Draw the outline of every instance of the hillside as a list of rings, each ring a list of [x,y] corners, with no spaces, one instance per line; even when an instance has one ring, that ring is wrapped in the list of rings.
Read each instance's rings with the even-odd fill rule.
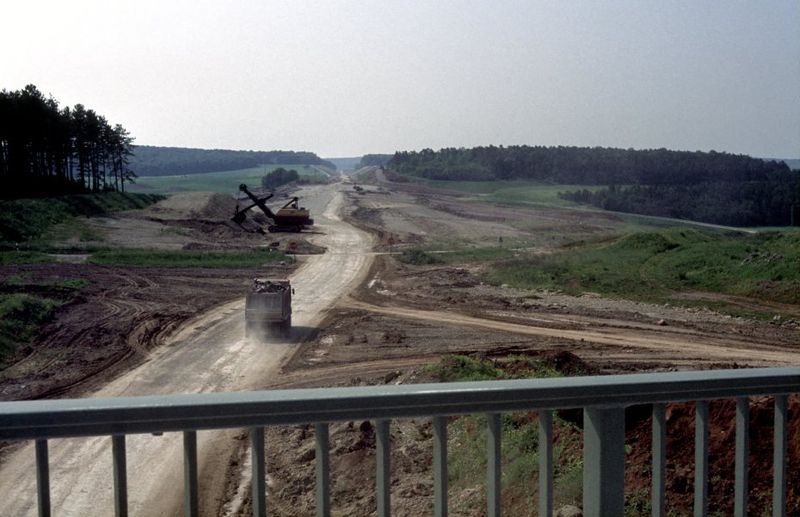
[[[525,146],[495,147],[485,147],[397,152],[387,165],[398,173],[433,180],[458,181],[528,180],[547,185],[584,185],[591,188],[565,187],[562,197],[567,201],[592,205],[607,210],[694,220],[708,223],[741,226],[783,226],[800,222],[800,214],[792,214],[793,206],[800,205],[800,173],[791,170],[784,161],[766,160],[730,153],[673,151],[665,149],[633,149]]]
[[[156,176],[183,175],[244,169],[266,165],[278,164],[289,165],[316,165],[336,169],[335,165],[310,152],[282,151],[247,151],[148,146],[134,146],[133,155],[130,159],[130,168],[139,176]]]

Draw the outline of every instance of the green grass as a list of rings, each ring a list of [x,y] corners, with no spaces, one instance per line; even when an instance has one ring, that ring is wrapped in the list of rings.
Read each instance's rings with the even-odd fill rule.
[[[51,319],[52,315],[61,304],[58,300],[38,297],[23,293],[4,294],[0,295],[0,365],[5,366],[8,357],[14,353],[20,345],[27,343],[36,333],[41,326]]]
[[[20,251],[13,250],[9,251],[0,251],[0,266],[8,265],[29,264],[35,264],[50,263],[54,261],[54,259],[46,254],[38,251]]]
[[[730,232],[708,231],[684,228],[675,228],[661,231],[633,233],[603,245],[586,246],[550,255],[531,256],[495,264],[488,274],[488,280],[496,284],[507,284],[514,287],[560,289],[573,295],[588,291],[625,298],[655,301],[679,291],[705,291],[746,296],[787,303],[800,304],[800,235],[796,232],[770,232],[748,235]]]
[[[230,193],[238,192],[238,187],[242,182],[253,188],[261,188],[261,178],[279,167],[296,170],[301,178],[313,182],[322,182],[327,181],[327,175],[309,165],[267,165],[258,167],[236,170],[185,175],[163,176],[145,176],[137,178],[136,183],[128,188],[133,192],[159,193],[164,194],[191,191]]]
[[[526,515],[535,505],[537,493],[535,480],[538,474],[538,430],[536,416],[529,412],[503,413],[501,420],[502,435],[501,439],[503,510],[510,515]],[[460,416],[448,424],[448,481],[454,496],[476,486],[483,487],[486,474],[486,416]],[[473,381],[504,379],[555,377],[562,375],[547,362],[527,357],[511,357],[502,365],[483,359],[455,355],[444,357],[437,363],[426,368],[426,372],[442,382]],[[554,433],[560,437],[554,451],[554,486],[555,500],[559,505],[580,503],[582,466],[579,433],[572,424],[556,416],[554,420]],[[458,511],[465,512],[479,508],[485,496],[455,501]]]
[[[95,264],[125,266],[191,268],[255,268],[270,263],[284,262],[292,263],[295,259],[280,252],[263,250],[239,251],[174,251],[131,249],[117,250],[100,251],[91,255],[88,262]]]
[[[417,248],[405,250],[398,256],[398,260],[406,264],[421,265],[426,265],[443,264],[444,262],[440,257]]]
[[[36,335],[41,327],[51,320],[57,309],[74,298],[90,282],[81,278],[54,278],[38,281],[32,281],[29,273],[22,273],[5,278],[2,292],[0,292],[0,368],[7,366],[9,359],[14,356],[19,348],[27,345]],[[32,288],[45,288],[46,294],[31,294]]]
[[[558,193],[586,189],[592,191],[605,188],[601,186],[571,185],[562,185],[544,184],[532,181],[518,180],[472,181],[441,181],[427,180],[426,184],[431,187],[481,195],[481,200],[496,203],[515,205],[532,206],[577,207],[583,206],[576,203],[559,198]]]
[[[11,243],[18,243],[42,238],[57,225],[62,225],[66,232],[74,232],[81,238],[90,240],[94,237],[84,224],[74,219],[79,216],[92,216],[105,215],[116,211],[143,208],[163,198],[155,195],[108,192],[107,193],[76,195],[53,198],[27,199],[0,201],[0,242]]]

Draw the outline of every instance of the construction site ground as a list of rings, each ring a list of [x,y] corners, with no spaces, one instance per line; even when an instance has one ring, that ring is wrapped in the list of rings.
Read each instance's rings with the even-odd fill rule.
[[[400,263],[394,254],[412,246],[441,251],[499,244],[545,253],[586,240],[610,239],[624,231],[626,222],[616,214],[545,207],[526,208],[491,205],[463,194],[383,181],[358,195],[348,185],[316,187],[312,194],[342,188],[341,217],[373,237],[358,281],[338,289],[343,294],[302,333],[269,375],[252,378],[247,387],[267,389],[432,381],[428,367],[451,353],[486,359],[503,365],[516,356],[547,360],[567,374],[577,371],[603,374],[684,369],[800,365],[800,329],[793,319],[763,321],[733,317],[702,308],[649,304],[588,294],[577,296],[488,285],[482,279],[481,263],[417,266]],[[65,306],[15,364],[0,374],[0,395],[5,400],[89,394],[150,359],[153,351],[181,340],[175,336],[201,332],[217,318],[232,318],[251,277],[288,275],[296,265],[286,264],[260,270],[186,270],[63,264],[3,266],[0,280],[23,277],[33,284],[50,277],[89,279],[79,299]],[[109,241],[125,247],[151,241],[166,249],[212,249],[265,246],[265,236],[246,232],[228,225],[229,198],[187,192],[145,210],[94,222]],[[268,497],[271,515],[308,515],[313,513],[314,455],[313,426],[268,429]],[[374,431],[370,422],[344,422],[331,426],[332,501],[335,515],[374,515]],[[429,421],[405,420],[392,423],[392,506],[395,515],[423,515],[432,513],[431,434]],[[236,431],[215,440],[227,449],[207,464],[218,472],[203,476],[205,515],[246,515],[249,505],[246,433]],[[670,408],[668,454],[670,505],[680,514],[691,509],[693,428],[691,407],[677,404]],[[732,412],[725,404],[712,411],[712,472],[719,480],[710,490],[713,505],[724,514],[732,497]],[[648,491],[647,418],[640,417],[629,422],[628,489]],[[452,515],[483,515],[482,490],[478,485],[451,490]],[[800,402],[791,399],[790,487],[800,485]],[[772,440],[767,401],[755,401],[753,441],[762,456]],[[269,234],[283,250],[292,239],[300,253],[325,251],[324,238]],[[766,504],[771,476],[753,479],[751,505]],[[575,490],[562,489],[556,504],[579,504]],[[741,299],[740,303],[768,312],[777,307],[757,300]],[[515,510],[524,506],[511,491],[504,493],[504,505]],[[792,487],[789,503],[800,513],[800,494]],[[800,314],[800,307],[781,306],[780,314]],[[345,227],[338,224],[328,227],[326,240]],[[684,293],[696,299],[718,296],[711,293]]]

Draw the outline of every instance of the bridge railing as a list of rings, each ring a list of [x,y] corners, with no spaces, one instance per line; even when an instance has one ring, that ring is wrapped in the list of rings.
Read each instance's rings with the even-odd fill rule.
[[[253,514],[266,515],[264,427],[277,425],[314,424],[316,429],[316,515],[330,515],[328,425],[335,421],[374,420],[376,431],[376,496],[378,516],[390,515],[390,423],[393,418],[428,417],[433,421],[434,512],[438,516],[447,516],[447,416],[478,413],[487,415],[487,515],[500,516],[501,442],[501,412],[539,410],[539,516],[553,514],[552,414],[557,409],[584,408],[584,434],[583,509],[586,516],[611,516],[624,514],[625,407],[652,403],[653,418],[652,453],[652,515],[665,515],[666,402],[696,401],[694,515],[705,515],[707,507],[708,465],[708,400],[736,398],[735,515],[746,515],[748,494],[749,397],[769,395],[775,399],[773,515],[784,516],[786,507],[787,395],[800,392],[800,368],[770,368],[496,381],[158,396],[7,402],[0,404],[0,440],[35,440],[39,515],[50,515],[48,438],[110,436],[112,445],[115,510],[120,517],[127,514],[125,435],[141,433],[183,432],[186,515],[198,514],[197,431],[228,428],[249,428],[251,441]]]

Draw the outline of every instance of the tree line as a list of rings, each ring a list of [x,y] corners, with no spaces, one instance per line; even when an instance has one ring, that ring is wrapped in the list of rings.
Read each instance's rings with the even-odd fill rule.
[[[288,170],[282,167],[279,167],[262,177],[261,181],[263,189],[272,190],[282,185],[295,181],[295,182],[299,180],[299,173],[293,169]]]
[[[416,152],[396,152],[388,165],[403,174],[439,180],[481,181],[523,179],[557,184],[606,185],[604,189],[586,189],[562,193],[562,198],[610,210],[696,220],[710,223],[741,226],[760,225],[787,225],[791,223],[793,207],[800,204],[800,172],[791,170],[783,161],[758,159],[749,156],[715,152],[692,152],[661,149],[640,150],[607,148],[521,146],[501,147],[489,146],[469,149],[448,148],[437,151],[426,149]]]
[[[764,181],[726,182],[709,182],[686,185],[636,185],[624,187],[613,186],[591,192],[587,189],[560,193],[561,198],[607,210],[684,219],[733,226],[783,226],[800,224],[797,211],[800,183],[800,172],[795,171],[783,177],[774,177]]]
[[[789,167],[782,161],[766,160],[728,153],[655,149],[640,150],[596,147],[488,146],[471,148],[447,148],[437,151],[429,150],[396,152],[388,164],[399,173],[439,180],[462,180],[527,179],[559,184],[605,185],[643,184],[660,185],[666,184],[681,185],[701,183],[711,181],[757,181],[766,179],[772,172],[789,172]]]
[[[272,164],[277,165],[317,165],[335,170],[336,166],[311,152],[283,151],[244,151],[217,149],[204,149],[151,146],[135,146],[131,165],[139,176],[182,175],[243,169]]]
[[[126,182],[132,182],[135,176],[129,164],[133,139],[125,128],[118,124],[112,125],[101,115],[81,104],[60,108],[58,102],[51,97],[45,97],[33,84],[16,91],[0,90],[0,191],[3,198],[52,195],[110,190],[124,191]]]
[[[385,166],[392,159],[393,155],[389,154],[367,154],[362,156],[356,168],[361,168],[369,166]]]

